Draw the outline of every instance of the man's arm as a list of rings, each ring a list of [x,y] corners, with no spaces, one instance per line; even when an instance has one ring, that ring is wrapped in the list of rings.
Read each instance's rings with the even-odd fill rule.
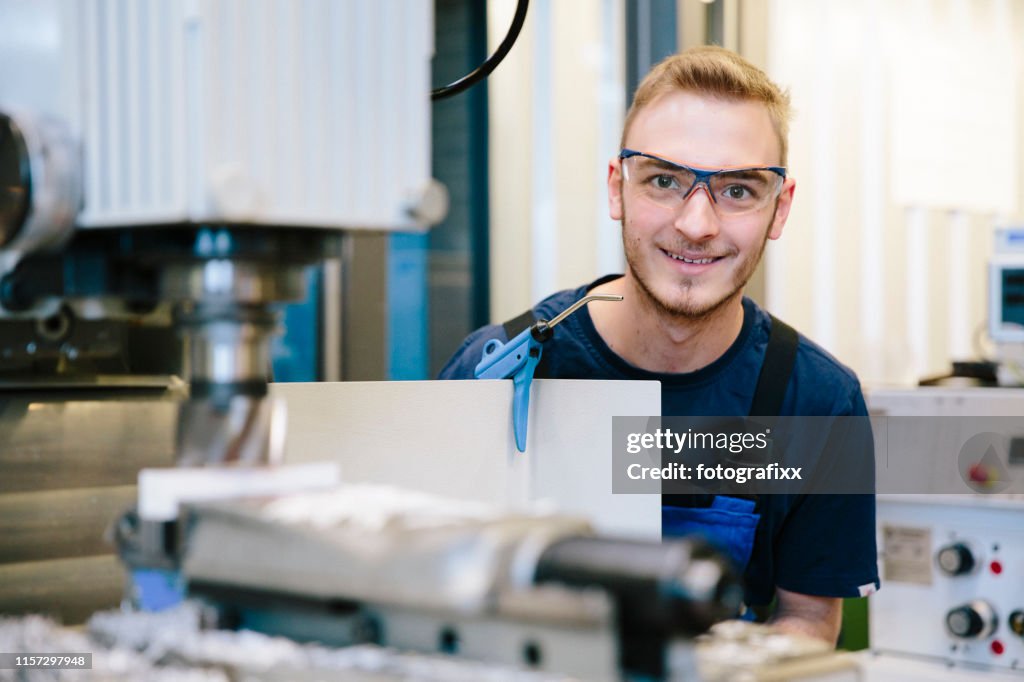
[[[830,645],[835,646],[840,628],[842,609],[842,599],[832,597],[821,597],[797,593],[777,588],[777,604],[775,613],[768,623],[785,632],[810,636],[827,641]]]

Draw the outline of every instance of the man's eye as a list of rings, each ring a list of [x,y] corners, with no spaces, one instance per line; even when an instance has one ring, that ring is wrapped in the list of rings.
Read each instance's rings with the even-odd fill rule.
[[[748,188],[740,185],[731,185],[726,187],[724,193],[725,198],[733,200],[739,200],[751,198],[751,193]]]
[[[673,176],[669,175],[659,175],[654,177],[654,185],[659,189],[674,189],[678,187],[678,184]]]

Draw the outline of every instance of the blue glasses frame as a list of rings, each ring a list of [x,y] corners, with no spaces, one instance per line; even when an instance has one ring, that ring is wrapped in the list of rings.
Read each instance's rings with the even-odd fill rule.
[[[623,160],[638,156],[648,158],[673,168],[685,171],[694,174],[694,182],[683,196],[686,200],[698,186],[703,185],[712,201],[718,203],[710,186],[709,179],[719,174],[740,171],[770,171],[775,173],[785,180],[788,171],[785,167],[771,166],[758,166],[729,168],[713,170],[705,170],[676,163],[654,155],[626,148],[620,150],[619,159]]]

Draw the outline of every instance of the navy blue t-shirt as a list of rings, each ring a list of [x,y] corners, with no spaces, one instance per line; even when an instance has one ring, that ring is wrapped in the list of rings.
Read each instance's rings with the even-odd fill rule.
[[[756,508],[761,517],[756,530],[753,551],[745,573],[747,604],[761,605],[771,603],[776,587],[803,594],[834,597],[861,597],[879,586],[876,558],[874,495],[761,495]],[[554,337],[543,346],[543,377],[572,379],[653,380],[662,382],[662,416],[746,416],[750,410],[771,330],[771,317],[751,300],[743,298],[744,321],[738,338],[722,356],[706,367],[690,373],[668,374],[647,371],[633,366],[612,351],[598,333],[585,306],[554,328]],[[856,375],[817,345],[800,334],[795,361],[780,416],[856,416],[868,414]],[[439,379],[473,379],[474,371],[488,339],[508,340],[501,325],[489,325],[472,333],[440,372]],[[551,319],[596,286],[622,275],[610,275],[578,289],[561,291],[541,301],[533,310],[536,319]]]

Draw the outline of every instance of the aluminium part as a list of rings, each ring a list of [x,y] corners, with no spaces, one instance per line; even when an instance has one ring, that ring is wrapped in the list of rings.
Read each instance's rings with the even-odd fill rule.
[[[70,237],[81,203],[80,151],[66,127],[52,118],[0,112],[0,276],[10,270],[24,254],[58,248]]]

